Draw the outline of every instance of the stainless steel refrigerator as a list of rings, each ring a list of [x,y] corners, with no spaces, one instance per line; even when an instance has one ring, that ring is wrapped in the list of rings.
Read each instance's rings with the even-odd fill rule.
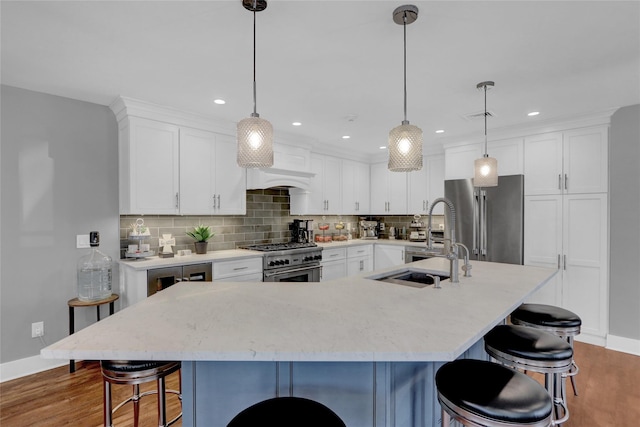
[[[453,203],[456,215],[456,228],[455,235],[456,241],[463,243],[469,249],[470,259],[515,264],[523,264],[524,208],[524,175],[511,175],[509,176],[499,176],[498,187],[474,188],[471,179],[445,180],[445,197]],[[445,208],[447,230],[451,223],[450,215]],[[465,250],[460,249],[460,256]]]

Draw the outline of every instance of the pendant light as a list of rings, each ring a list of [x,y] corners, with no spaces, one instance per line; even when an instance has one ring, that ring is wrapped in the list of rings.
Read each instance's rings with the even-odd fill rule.
[[[237,141],[238,145],[237,158],[237,162],[238,166],[248,168],[264,168],[273,166],[273,128],[270,122],[259,117],[256,108],[256,13],[267,8],[267,0],[242,0],[243,7],[253,13],[253,93],[254,109],[251,116],[240,121],[237,125]]]
[[[486,81],[477,84],[477,89],[484,89],[484,154],[482,158],[474,160],[474,187],[494,187],[498,185],[497,159],[488,156],[487,151],[487,91],[493,87],[495,83],[492,81]]]
[[[388,150],[389,154],[388,168],[390,171],[405,172],[422,169],[423,160],[422,155],[422,143],[423,139],[422,130],[416,126],[410,125],[407,119],[407,99],[406,76],[406,25],[413,23],[417,19],[418,13],[418,8],[413,5],[404,5],[395,9],[393,13],[393,20],[396,24],[403,25],[404,31],[404,119],[401,125],[396,127],[389,132]]]

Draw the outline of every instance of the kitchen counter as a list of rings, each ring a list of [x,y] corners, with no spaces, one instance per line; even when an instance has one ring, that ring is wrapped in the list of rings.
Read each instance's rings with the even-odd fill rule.
[[[156,268],[169,267],[179,265],[199,264],[205,262],[225,261],[245,258],[262,257],[264,252],[241,249],[210,251],[205,254],[196,254],[181,256],[176,256],[169,258],[162,258],[155,256],[139,259],[134,259],[130,258],[117,260],[121,266],[135,270],[146,270]]]
[[[434,375],[443,363],[460,357],[488,359],[482,344],[483,335],[503,320],[532,293],[548,282],[557,273],[555,269],[473,261],[472,278],[461,277],[458,285],[443,281],[441,289],[407,287],[366,278],[408,267],[446,272],[450,264],[440,257],[426,260],[342,279],[318,283],[263,283],[185,282],[175,285],[43,349],[40,354],[46,358],[81,359],[182,360],[183,426],[224,427],[238,412],[259,401],[277,396],[295,395],[319,401],[332,409],[349,425],[364,427],[435,427],[440,425],[440,411],[435,392]]]
[[[442,289],[406,287],[367,279],[368,274],[320,283],[265,283],[183,282],[150,297],[42,350],[42,355],[47,358],[102,359],[207,360],[366,361],[445,361],[456,358],[555,274],[557,270],[495,263],[473,262],[472,278],[460,277],[460,284],[442,283]],[[450,265],[442,258],[431,258],[408,266],[446,272]],[[393,271],[406,266],[385,269]]]

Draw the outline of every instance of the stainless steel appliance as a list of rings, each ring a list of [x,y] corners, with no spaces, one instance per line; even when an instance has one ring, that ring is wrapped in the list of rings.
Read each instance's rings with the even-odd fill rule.
[[[378,221],[372,220],[361,220],[359,224],[360,224],[360,239],[378,239],[379,224]]]
[[[498,187],[474,188],[471,179],[451,180],[445,181],[445,198],[450,200],[454,204],[456,215],[456,241],[465,244],[470,252],[470,258],[479,260],[515,264],[523,264],[524,202],[524,175],[511,175],[509,176],[499,176]],[[448,211],[445,217],[447,224],[451,223]]]
[[[212,263],[201,263],[197,264],[150,269],[147,272],[148,285],[147,290],[147,296],[151,296],[157,292],[182,281],[212,281]]]
[[[308,243],[313,242],[313,229],[312,220],[306,220],[294,219],[292,223],[289,223],[289,227],[291,234],[291,242],[302,243]]]
[[[321,278],[321,272],[322,248],[313,243],[305,243],[291,242],[289,243],[265,244],[246,246],[243,248],[258,251],[265,252],[263,259],[263,282],[319,282]]]
[[[405,246],[405,263],[409,263],[426,259],[431,258],[434,256],[427,248],[426,246]]]

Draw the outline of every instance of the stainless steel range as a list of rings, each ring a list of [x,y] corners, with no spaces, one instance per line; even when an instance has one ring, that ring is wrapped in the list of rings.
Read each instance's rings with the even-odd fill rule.
[[[263,282],[319,282],[321,278],[321,272],[322,248],[313,243],[306,243],[290,242],[289,243],[263,244],[247,246],[242,248],[258,251],[265,252],[263,259]]]

